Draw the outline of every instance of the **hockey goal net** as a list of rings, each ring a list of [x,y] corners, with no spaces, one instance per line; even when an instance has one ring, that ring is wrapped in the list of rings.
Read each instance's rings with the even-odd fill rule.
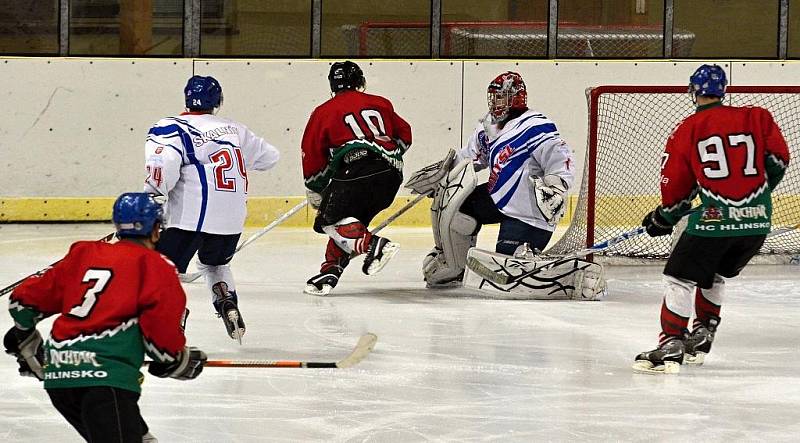
[[[447,21],[441,23],[441,57],[547,57],[548,43],[547,23],[531,21],[487,21],[481,22]],[[634,58],[659,57],[663,55],[663,26],[609,25],[584,25],[568,22],[560,22],[557,31],[559,57],[601,57]],[[428,53],[430,46],[430,22],[364,22],[357,25],[343,25],[342,33],[349,46],[349,53],[361,56],[414,56]],[[673,56],[690,56],[695,35],[688,31],[676,29],[673,34]]]
[[[695,111],[686,86],[601,86],[587,90],[589,110],[589,128],[587,154],[581,187],[571,223],[564,236],[547,251],[556,254],[566,254],[614,237],[639,225],[644,215],[660,203],[659,175],[661,154],[670,133],[682,119]],[[724,100],[725,104],[736,106],[756,105],[768,109],[781,129],[795,162],[800,152],[800,86],[729,86]],[[800,173],[795,165],[790,165],[783,180],[773,192],[773,230],[800,224]],[[645,234],[626,241],[608,251],[603,255],[644,259],[662,259],[668,256],[674,240],[668,236],[652,238]],[[760,253],[783,257],[800,254],[800,229],[767,239]]]

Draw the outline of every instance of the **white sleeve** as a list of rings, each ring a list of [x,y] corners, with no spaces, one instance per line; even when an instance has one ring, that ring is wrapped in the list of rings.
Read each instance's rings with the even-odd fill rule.
[[[481,170],[488,167],[488,160],[483,153],[488,152],[488,138],[484,127],[480,122],[469,139],[467,145],[462,148],[456,155],[456,163],[467,159],[471,159],[476,170]]]
[[[257,136],[250,130],[242,125],[242,147],[248,155],[245,156],[245,165],[248,170],[253,170],[264,171],[273,167],[280,160],[280,153],[277,148],[266,141],[262,138]]]
[[[175,147],[161,145],[152,140],[148,140],[145,145],[145,166],[147,175],[144,186],[144,191],[150,193],[167,196],[179,180],[183,161],[183,155]]]
[[[565,183],[568,189],[572,186],[574,179],[574,160],[570,149],[566,142],[559,138],[543,142],[538,148],[534,150],[532,156],[538,167],[536,172],[542,173],[542,177],[549,175],[555,175],[561,178]]]

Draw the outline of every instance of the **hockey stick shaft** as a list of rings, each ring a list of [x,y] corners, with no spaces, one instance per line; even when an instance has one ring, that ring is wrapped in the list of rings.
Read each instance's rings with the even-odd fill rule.
[[[276,227],[308,205],[308,200],[304,200],[283,214],[266,226],[251,236],[245,241],[238,245],[233,254],[227,259],[230,259],[242,249]],[[184,274],[180,277],[181,281],[187,283],[195,281],[203,275],[202,271],[192,273]]]
[[[341,360],[334,362],[316,362],[289,360],[279,360],[275,361],[265,360],[207,360],[203,367],[247,368],[348,368],[353,366],[361,361],[373,350],[377,340],[377,336],[371,333],[367,333],[359,338],[358,342],[351,353]],[[151,362],[146,360],[143,364],[147,365]]]
[[[379,232],[393,222],[402,215],[422,200],[428,195],[424,194],[420,194],[382,222],[374,228],[372,229],[372,233],[375,234]]]
[[[17,281],[0,290],[0,297],[1,297],[11,292],[18,286],[26,280],[34,275],[38,275],[44,272],[48,269],[54,266],[61,261],[61,258],[46,267]],[[107,242],[114,238],[115,232],[113,232],[98,240],[99,241]]]

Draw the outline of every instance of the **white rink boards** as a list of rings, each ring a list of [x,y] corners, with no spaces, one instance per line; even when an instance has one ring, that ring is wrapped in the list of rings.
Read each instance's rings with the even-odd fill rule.
[[[317,269],[326,239],[307,231],[277,229],[244,250],[232,263],[248,332],[241,347],[225,336],[221,321],[213,315],[205,284],[186,285],[191,313],[187,328],[190,344],[202,347],[213,359],[335,359],[347,354],[362,332],[375,332],[379,337],[374,353],[350,370],[207,368],[197,380],[184,382],[146,377],[140,406],[153,434],[163,442],[272,442],[319,441],[352,442],[483,441],[683,441],[690,439],[725,441],[795,441],[800,432],[800,377],[797,364],[800,292],[796,266],[754,266],[729,284],[718,338],[704,367],[684,369],[677,377],[633,374],[629,368],[635,354],[655,346],[662,286],[659,267],[608,267],[610,295],[602,302],[519,302],[457,297],[424,289],[419,268],[432,238],[426,229],[388,229],[385,234],[402,245],[401,251],[381,274],[369,278],[360,274],[360,261],[356,259],[332,297],[320,298],[301,294],[304,281]],[[36,380],[18,377],[12,357],[0,356],[0,440],[28,442],[81,441],[51,406]],[[0,283],[6,284],[59,258],[74,239],[99,238],[111,231],[110,225],[0,225]],[[491,248],[497,230],[487,229],[481,234],[481,245]],[[0,331],[11,327],[10,316],[0,314]]]

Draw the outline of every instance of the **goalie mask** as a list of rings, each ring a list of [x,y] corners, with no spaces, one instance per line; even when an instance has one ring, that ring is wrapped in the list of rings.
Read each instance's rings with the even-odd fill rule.
[[[519,73],[508,71],[496,77],[489,85],[487,89],[487,98],[489,110],[492,118],[492,123],[501,123],[508,119],[511,109],[522,110],[527,110],[527,95],[525,83]]]

